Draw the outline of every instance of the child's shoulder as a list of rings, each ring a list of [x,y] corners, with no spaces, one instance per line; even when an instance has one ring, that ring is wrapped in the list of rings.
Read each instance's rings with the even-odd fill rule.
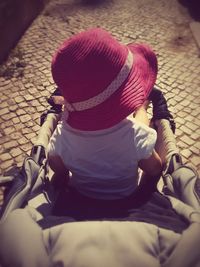
[[[155,129],[139,121],[134,118],[129,116],[127,119],[127,125],[129,125],[130,129],[131,127],[134,133],[134,135],[139,135],[146,136],[144,135],[148,136],[150,135],[154,136],[157,136],[157,133]]]

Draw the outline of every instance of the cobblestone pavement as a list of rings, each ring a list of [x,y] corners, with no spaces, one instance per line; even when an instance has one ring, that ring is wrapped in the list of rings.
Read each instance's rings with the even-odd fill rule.
[[[54,51],[63,40],[71,35],[89,27],[100,26],[108,30],[121,41],[125,43],[134,42],[147,42],[153,47],[158,56],[159,70],[157,84],[164,92],[169,104],[170,109],[174,116],[177,125],[176,138],[184,161],[192,165],[200,172],[200,63],[200,53],[190,30],[189,24],[192,20],[186,9],[175,0],[122,0],[94,1],[62,0],[51,0],[42,13],[26,32],[10,55],[7,61],[1,66],[0,75],[0,122],[1,126],[0,133],[0,171],[3,175],[12,165],[20,166],[24,158],[30,151],[39,129],[39,116],[48,106],[46,99],[54,89],[54,85],[50,71],[51,58]]]

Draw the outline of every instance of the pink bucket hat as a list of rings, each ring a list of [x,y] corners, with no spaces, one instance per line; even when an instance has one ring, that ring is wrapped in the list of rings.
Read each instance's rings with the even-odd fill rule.
[[[74,128],[87,131],[91,131],[109,128],[118,123],[136,110],[140,106],[144,103],[153,87],[157,76],[157,61],[156,56],[152,50],[146,45],[142,44],[132,44],[124,45],[119,42],[105,30],[99,28],[95,28],[77,34],[65,41],[55,54],[52,61],[52,75],[55,82],[60,89],[65,99],[65,109],[64,114],[69,125]]]

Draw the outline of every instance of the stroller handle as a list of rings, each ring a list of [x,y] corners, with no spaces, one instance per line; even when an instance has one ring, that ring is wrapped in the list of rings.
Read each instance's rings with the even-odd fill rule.
[[[50,138],[52,135],[55,129],[60,118],[60,114],[58,114],[54,112],[48,111],[47,113],[42,115],[43,116],[45,116],[45,118],[39,132],[37,139],[34,144],[35,147],[40,147],[40,146],[45,148],[46,149],[48,145]],[[34,151],[33,153],[35,154],[36,152]]]

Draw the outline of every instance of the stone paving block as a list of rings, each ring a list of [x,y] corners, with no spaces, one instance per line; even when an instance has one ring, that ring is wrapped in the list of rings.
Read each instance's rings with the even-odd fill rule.
[[[1,125],[2,129],[9,128],[7,127],[13,126],[12,120],[8,120],[1,123]]]
[[[191,136],[192,139],[196,141],[199,140],[199,134],[197,133],[192,133]]]
[[[183,132],[177,127],[176,129],[175,136],[178,137],[182,136]]]
[[[3,99],[1,99],[0,102],[0,108],[3,109],[3,108],[8,107],[8,105],[7,101],[3,101]]]
[[[9,111],[9,109],[7,107],[0,110],[0,116],[1,116],[8,113]]]
[[[193,140],[189,137],[185,135],[185,136],[180,137],[181,141],[184,141],[182,142],[186,143],[186,145],[190,146],[194,144]]]
[[[26,114],[26,112],[22,109],[18,109],[16,112],[17,115],[20,116]]]
[[[39,100],[32,100],[31,102],[30,100],[30,105],[34,107],[39,106],[41,104],[37,101]]]
[[[2,115],[1,118],[6,121],[10,120],[15,117],[16,117],[16,114],[14,112],[10,112],[9,110],[9,113]]]
[[[22,128],[21,132],[22,130],[22,135],[25,135],[29,133],[32,133],[32,129],[30,128]]]
[[[22,154],[22,152],[20,148],[16,147],[16,148],[11,149],[9,153],[10,153],[13,158],[15,158],[21,154]]]
[[[23,152],[23,154],[21,154],[15,157],[15,161],[18,167],[21,167],[24,160],[27,155],[26,156]]]
[[[7,103],[8,97],[4,95],[1,96],[1,102],[2,100],[5,104],[6,103],[5,105],[7,108]],[[5,102],[5,101],[6,101],[7,102]]]
[[[20,96],[18,96],[14,98],[15,102],[18,103],[24,102],[24,98]]]
[[[187,122],[186,124],[188,128],[189,128],[194,132],[200,127],[192,122]]]
[[[32,86],[29,90],[28,88],[28,91],[30,94],[31,95],[35,93],[38,94],[38,92],[37,88],[33,87]],[[44,88],[43,89],[44,91]]]
[[[199,148],[192,146],[191,145],[190,150],[192,153],[197,155],[198,157],[200,154],[200,148]]]
[[[0,148],[0,158],[2,154],[5,153],[4,147],[1,145]]]
[[[193,91],[192,94],[194,96],[199,97],[199,92],[197,91]],[[196,69],[197,73],[198,75],[199,73],[199,69]]]
[[[41,114],[37,113],[36,113],[32,115],[32,119],[35,121],[39,121],[37,120],[39,119]]]
[[[10,159],[12,160],[8,160],[2,163],[1,164],[1,168],[4,172],[5,171],[9,170],[12,166],[14,162],[14,159]],[[2,175],[2,172],[1,173]]]
[[[40,129],[40,126],[39,125],[35,125],[32,129],[33,129],[33,131],[37,133]]]
[[[187,127],[187,125],[182,125],[179,129],[185,133],[187,135],[191,135],[192,134],[192,130]]]
[[[20,119],[17,117],[16,117],[12,119],[13,124],[16,124],[20,122]]]
[[[199,140],[194,143],[194,147],[199,149],[200,147],[200,141]]]
[[[32,100],[36,98],[35,97],[29,94],[30,95],[25,95],[24,97],[26,101]]]
[[[188,145],[184,142],[180,140],[178,142],[177,140],[177,145],[180,150],[187,149],[188,147]]]
[[[27,82],[24,86],[26,87],[24,88],[28,88],[27,89],[31,87],[34,87],[34,84]]]
[[[24,137],[20,137],[22,138],[18,139],[18,142],[21,146],[22,144],[26,144],[30,141],[26,138]]]
[[[20,149],[25,152],[30,152],[32,148],[32,143],[31,145],[30,140],[28,143],[20,145]]]
[[[198,117],[200,113],[199,109],[195,109],[193,110],[192,110],[190,115],[193,116],[193,120],[197,115]]]
[[[13,140],[19,140],[17,139],[21,138],[21,133],[16,131],[12,133],[11,132],[10,136],[12,139]]]
[[[179,125],[185,124],[185,119],[178,117],[175,118],[176,123],[181,124]]]
[[[4,130],[5,135],[9,135],[14,132],[15,132],[15,127],[13,126],[6,128]]]
[[[17,110],[18,108],[18,106],[16,105],[11,105],[13,106],[9,106],[9,111],[13,112]]]
[[[193,110],[194,110],[198,109],[199,111],[199,102],[198,104],[196,103],[192,103],[191,108]]]
[[[26,115],[21,115],[19,118],[22,123],[25,123],[29,121],[30,119],[31,121],[31,116],[28,114],[24,114]]]
[[[185,150],[181,150],[181,155],[188,159],[189,159],[192,154],[192,152],[188,149],[183,149]]]
[[[0,157],[0,161],[3,161],[4,162],[13,158],[12,157],[9,153],[3,153],[5,154],[1,154]]]
[[[25,135],[28,140],[29,140],[33,139],[36,135],[36,133],[32,132],[30,133],[28,133]]]
[[[200,124],[200,119],[199,119],[195,117],[193,120],[194,124],[196,124],[198,127]]]
[[[27,102],[22,102],[18,104],[19,108],[23,109],[24,108],[29,106]]]
[[[39,113],[42,113],[44,111],[44,107],[43,106],[40,106],[36,107],[36,108]]]
[[[25,123],[26,127],[30,128],[33,129],[31,127],[35,126],[34,125],[34,123],[31,118],[31,121],[29,121]]]
[[[43,91],[42,90],[41,95],[45,97],[49,97],[50,95],[48,91]]]
[[[16,132],[21,132],[22,126],[21,122],[19,123],[14,125],[14,126],[16,130]]]
[[[192,122],[194,118],[192,117],[194,116],[188,115],[185,117],[186,122],[187,121]]]
[[[199,156],[193,155],[190,160],[191,160],[191,162],[195,165],[193,166],[197,166],[197,168],[200,164],[200,160]]]
[[[188,114],[186,112],[182,111],[181,110],[178,114],[179,117],[181,118],[185,118]]]
[[[5,147],[5,150],[10,150],[12,148],[17,146],[18,144],[16,140],[12,140],[8,142],[4,142],[3,145],[4,149]]]

